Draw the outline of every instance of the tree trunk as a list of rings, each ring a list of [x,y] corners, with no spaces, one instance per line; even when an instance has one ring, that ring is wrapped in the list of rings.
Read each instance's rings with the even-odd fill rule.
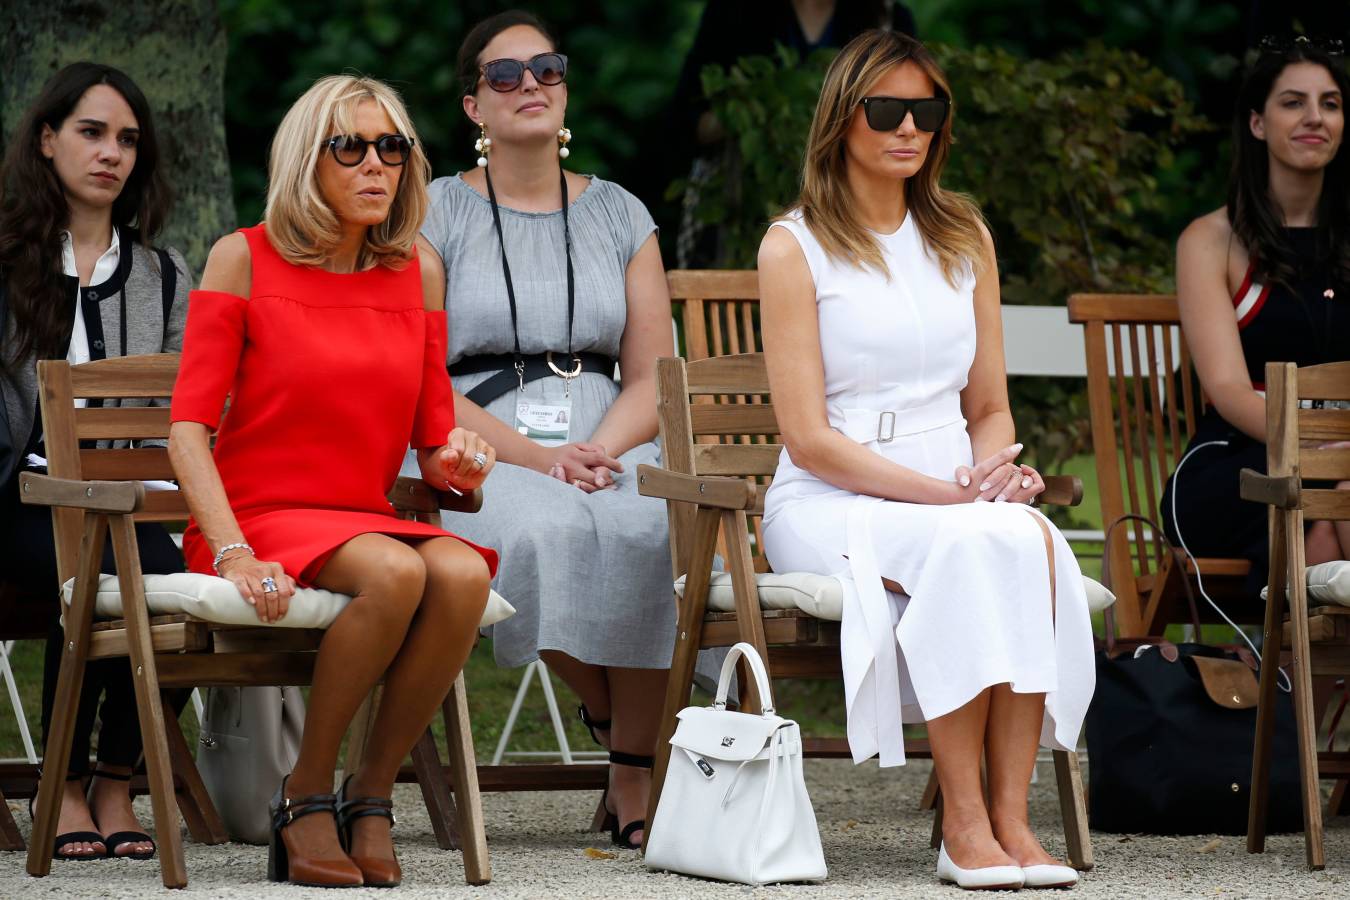
[[[125,71],[143,90],[153,112],[161,150],[160,166],[173,188],[176,201],[171,218],[156,243],[181,249],[197,279],[213,241],[236,226],[224,129],[223,87],[227,45],[214,0],[137,0],[121,3],[101,3],[88,0],[36,0],[0,3],[0,120],[6,140],[48,77],[68,63],[84,60],[108,64]]]

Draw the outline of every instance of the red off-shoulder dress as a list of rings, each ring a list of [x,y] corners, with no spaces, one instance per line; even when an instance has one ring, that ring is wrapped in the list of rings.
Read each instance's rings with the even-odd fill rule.
[[[400,271],[381,266],[348,275],[293,265],[278,255],[261,224],[245,230],[252,263],[251,297],[201,290],[191,292],[181,366],[172,401],[172,420],[198,422],[219,429],[213,457],[242,533],[260,559],[279,562],[302,586],[308,586],[335,549],[360,533],[378,533],[407,538],[458,537],[433,526],[399,519],[385,497],[398,474],[407,447],[440,447],[454,426],[452,386],[445,368],[447,331],[444,311],[426,312],[417,257]],[[190,570],[212,575],[213,553],[193,520],[184,534],[183,550]],[[497,552],[465,542],[479,552],[496,574]]]

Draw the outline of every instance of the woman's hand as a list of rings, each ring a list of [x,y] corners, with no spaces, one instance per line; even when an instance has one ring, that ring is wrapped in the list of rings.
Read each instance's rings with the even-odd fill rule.
[[[1003,502],[1022,495],[1034,485],[1039,478],[1030,467],[1019,466],[1013,461],[1023,448],[1022,444],[1016,443],[1005,448],[973,467],[959,466],[954,472],[962,503],[980,500]],[[1045,490],[1042,480],[1040,490]]]
[[[550,450],[547,473],[556,479],[570,483],[588,493],[613,486],[615,473],[623,473],[623,466],[618,460],[609,456],[603,446],[594,443],[579,442],[561,445]]]
[[[253,606],[260,621],[270,624],[285,616],[289,607],[289,602],[295,591],[295,581],[287,574],[279,563],[259,560],[246,552],[236,552],[223,558],[217,570],[220,576],[234,584],[244,599]],[[265,578],[269,584],[264,585]]]
[[[446,444],[431,454],[422,468],[423,479],[438,489],[452,488],[462,492],[470,492],[480,487],[495,464],[496,454],[492,446],[476,433],[463,428],[457,427],[448,434]]]

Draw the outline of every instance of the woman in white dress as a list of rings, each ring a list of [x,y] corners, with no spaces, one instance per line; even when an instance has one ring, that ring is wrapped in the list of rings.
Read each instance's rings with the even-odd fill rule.
[[[1092,633],[1081,574],[1065,539],[1030,503],[1045,487],[1039,473],[1018,463],[1002,348],[998,276],[992,240],[974,203],[938,185],[951,144],[950,93],[943,74],[923,45],[904,35],[873,30],[849,43],[829,68],[810,132],[800,202],[770,227],[759,253],[763,343],[785,449],[766,502],[765,550],[775,570],[835,575],[845,587],[842,647],[850,746],[856,763],[879,754],[881,766],[904,764],[902,721],[926,721],[945,804],[938,876],[966,887],[1069,886],[1078,876],[1044,851],[1028,823],[1027,796],[1038,743],[1057,749],[1074,749],[1094,685]],[[981,786],[980,758],[987,759],[988,803]]]

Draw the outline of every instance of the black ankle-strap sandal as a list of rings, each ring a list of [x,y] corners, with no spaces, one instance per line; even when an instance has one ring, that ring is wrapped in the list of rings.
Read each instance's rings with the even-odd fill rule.
[[[103,835],[97,832],[85,831],[76,831],[56,835],[53,845],[52,860],[87,861],[106,859],[107,844]],[[62,854],[62,850],[71,845],[80,843],[103,844],[105,849],[104,854],[93,853],[88,855],[78,854]],[[68,772],[65,781],[82,781],[87,773],[77,774]],[[28,805],[31,820],[35,820],[34,803],[36,796],[29,798]],[[42,771],[38,769],[39,781]]]
[[[642,845],[631,840],[633,834],[638,831],[646,831],[646,819],[639,819],[628,823],[620,828],[616,814],[608,819],[611,829],[611,840],[614,845],[624,849],[641,849]],[[654,766],[654,756],[633,754],[611,750],[609,754],[609,762],[613,764],[650,769]]]
[[[140,860],[149,860],[155,856],[157,847],[150,835],[139,831],[122,831],[109,834],[103,839],[108,858]],[[92,777],[128,783],[132,780],[132,774],[121,774],[95,768]],[[116,848],[133,843],[151,843],[151,850],[136,853],[116,854]]]
[[[387,818],[393,826],[397,824],[391,798],[369,797],[347,798],[346,792],[352,776],[347,777],[337,795],[336,812],[338,833],[344,850],[350,854],[352,841],[352,824],[356,819],[371,816]]]
[[[612,723],[612,719],[598,720],[591,718],[588,710],[584,704],[578,705],[578,714],[580,719],[588,729],[593,740],[597,745],[604,746],[603,742],[599,738],[597,732],[601,730],[610,730]]]

